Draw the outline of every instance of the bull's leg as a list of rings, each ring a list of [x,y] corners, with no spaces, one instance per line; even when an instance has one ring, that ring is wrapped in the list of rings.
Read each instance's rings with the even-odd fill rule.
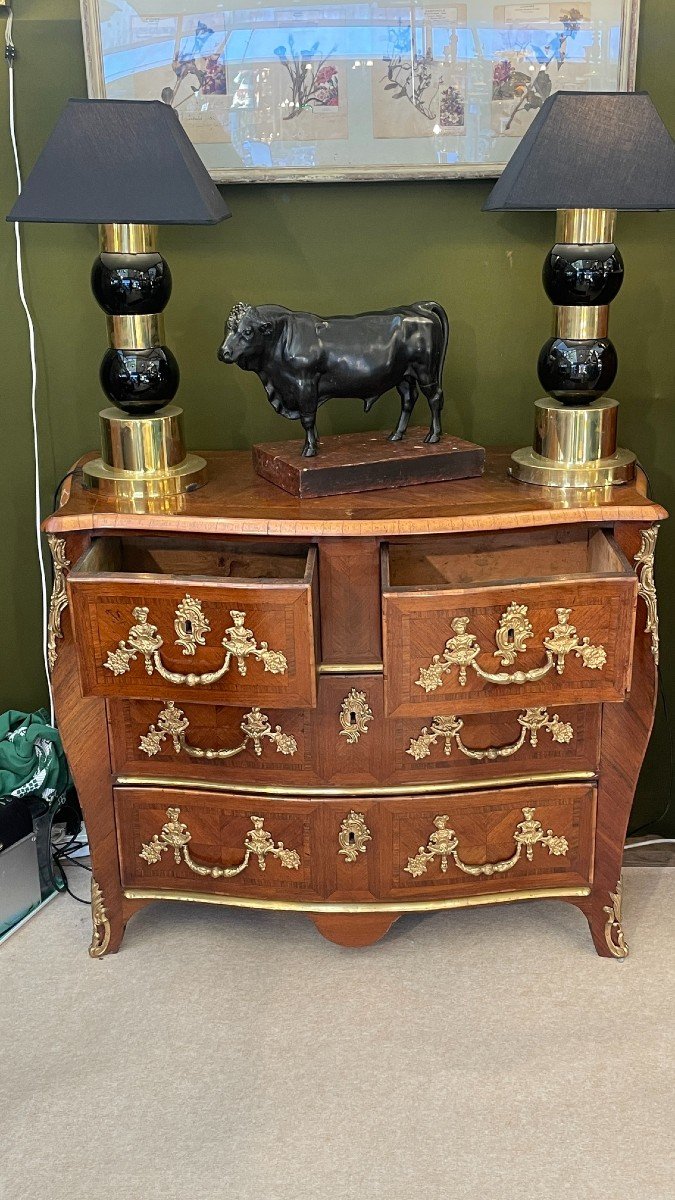
[[[302,457],[311,457],[316,456],[318,447],[315,419],[315,414],[302,414],[300,418],[305,434],[305,441],[302,452]]]
[[[402,439],[408,427],[409,421],[415,405],[417,397],[417,390],[415,382],[409,379],[403,379],[397,387],[401,400],[401,411],[396,428],[389,436],[389,440],[396,442]]]
[[[437,443],[440,439],[442,433],[441,422],[441,413],[444,402],[444,398],[442,388],[438,385],[420,385],[422,391],[429,404],[431,415],[431,422],[429,431],[424,438],[424,443]]]

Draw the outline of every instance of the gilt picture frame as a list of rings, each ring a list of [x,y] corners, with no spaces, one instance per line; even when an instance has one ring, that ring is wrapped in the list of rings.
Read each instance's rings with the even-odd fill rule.
[[[322,182],[498,177],[546,97],[554,90],[624,91],[634,88],[640,0],[528,0],[524,3],[466,0],[462,3],[400,5],[400,0],[360,3],[287,0],[284,5],[254,8],[240,0],[80,0],[89,96],[94,98],[157,99],[172,105],[216,183]]]

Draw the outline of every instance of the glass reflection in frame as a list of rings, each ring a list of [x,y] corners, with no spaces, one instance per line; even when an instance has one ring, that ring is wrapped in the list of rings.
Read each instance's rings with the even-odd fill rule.
[[[544,100],[554,90],[622,90],[633,87],[639,0],[578,0],[496,4],[489,0],[432,6],[377,3],[330,4],[289,2],[282,6],[253,8],[236,0],[81,0],[90,96],[160,99],[174,108],[214,178],[223,181],[495,176],[499,173]]]

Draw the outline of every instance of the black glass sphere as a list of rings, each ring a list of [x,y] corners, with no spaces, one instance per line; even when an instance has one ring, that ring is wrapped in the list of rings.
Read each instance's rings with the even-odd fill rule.
[[[544,264],[542,276],[546,294],[555,305],[562,306],[593,305],[607,305],[615,298],[622,284],[624,271],[622,258],[616,246],[610,243],[594,245],[557,244],[551,250]]]
[[[168,264],[158,252],[131,255],[103,252],[94,263],[91,276],[91,285],[95,298],[108,315],[135,315],[156,314],[163,311],[171,295],[172,281]]]
[[[615,378],[618,364],[615,348],[608,338],[595,340],[575,341],[553,337],[546,342],[540,352],[538,363],[538,375],[543,388],[557,400],[570,405],[589,404],[603,395],[612,384]]]
[[[100,379],[104,392],[115,405],[127,413],[140,416],[152,413],[173,399],[178,387],[180,376],[176,359],[167,347],[159,346],[146,349],[122,349],[110,348],[103,358],[100,369]]]

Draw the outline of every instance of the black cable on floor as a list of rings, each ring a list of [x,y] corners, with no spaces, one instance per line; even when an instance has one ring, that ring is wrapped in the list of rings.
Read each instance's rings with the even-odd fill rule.
[[[63,889],[75,900],[83,904],[90,905],[90,898],[83,898],[76,895],[70,887],[62,864],[60,859],[55,853],[53,856],[53,860],[60,875],[63,885]]]

